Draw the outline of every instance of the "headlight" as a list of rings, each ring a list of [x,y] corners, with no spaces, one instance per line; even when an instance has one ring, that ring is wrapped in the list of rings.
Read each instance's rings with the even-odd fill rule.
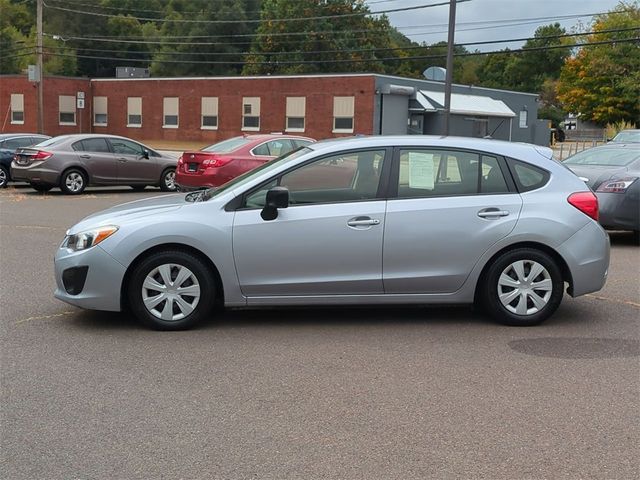
[[[118,230],[118,226],[104,226],[67,236],[63,242],[61,247],[76,251],[86,250],[100,243]]]

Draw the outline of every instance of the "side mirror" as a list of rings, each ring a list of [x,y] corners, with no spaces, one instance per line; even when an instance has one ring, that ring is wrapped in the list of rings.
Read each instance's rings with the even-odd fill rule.
[[[274,187],[267,192],[265,205],[261,213],[261,218],[266,221],[277,219],[279,208],[287,208],[289,204],[289,190],[285,187]]]
[[[143,158],[148,159],[149,159],[150,155],[148,150],[146,149],[144,149],[143,152]]]

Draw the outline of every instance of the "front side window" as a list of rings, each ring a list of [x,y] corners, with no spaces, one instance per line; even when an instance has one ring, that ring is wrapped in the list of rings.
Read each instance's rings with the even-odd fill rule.
[[[509,190],[497,158],[472,152],[451,151],[431,149],[401,149],[400,154],[400,160],[398,182],[398,198],[405,198],[468,195],[473,194],[508,193]]]
[[[267,191],[275,186],[286,187],[289,191],[290,205],[301,205],[342,202],[368,200],[376,198],[379,186],[382,169],[385,157],[385,150],[366,150],[368,151],[351,152],[325,157],[299,167],[278,177],[247,195],[245,203],[245,208],[263,208]]]
[[[115,139],[111,138],[110,141],[114,153],[124,155],[130,155],[143,156],[144,150],[142,146],[134,142],[128,140],[122,139]]]
[[[290,140],[286,139],[279,139],[266,142],[253,149],[252,154],[259,156],[269,156],[278,157],[293,150],[293,146]]]
[[[18,137],[6,140],[3,144],[3,148],[10,149],[14,149],[26,147],[33,145],[33,141],[31,137]]]

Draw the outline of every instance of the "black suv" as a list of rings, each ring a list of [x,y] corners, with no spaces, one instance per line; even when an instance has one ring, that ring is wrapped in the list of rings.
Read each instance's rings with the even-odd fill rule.
[[[16,149],[33,145],[50,138],[49,136],[39,134],[19,133],[13,134],[0,134],[0,188],[4,188],[11,179],[10,174],[10,166]]]

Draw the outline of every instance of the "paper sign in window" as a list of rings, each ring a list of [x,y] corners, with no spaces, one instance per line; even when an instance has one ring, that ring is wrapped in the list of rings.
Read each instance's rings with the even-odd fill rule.
[[[409,152],[409,187],[412,188],[434,190],[434,169],[433,154],[429,154],[417,152]]]

